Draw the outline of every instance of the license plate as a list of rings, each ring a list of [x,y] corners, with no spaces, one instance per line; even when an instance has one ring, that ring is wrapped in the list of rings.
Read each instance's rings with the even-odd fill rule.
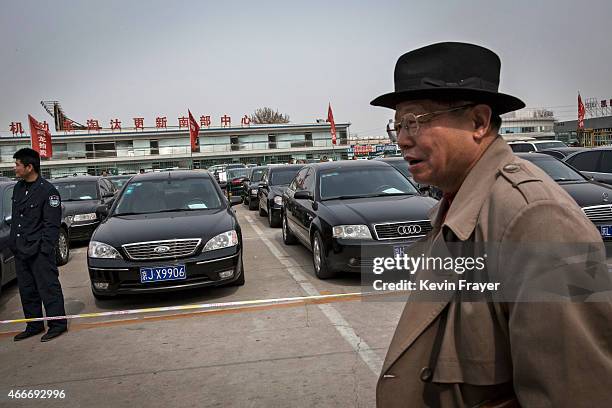
[[[172,266],[148,267],[140,267],[140,273],[141,283],[157,282],[162,281],[182,280],[186,279],[186,273],[184,265],[174,265]]]
[[[602,225],[604,226],[600,226],[600,230],[602,237],[607,238],[608,238],[612,237],[612,225]]]
[[[407,252],[408,246],[394,246],[393,249],[393,256],[394,258],[398,256],[401,257],[403,257]]]

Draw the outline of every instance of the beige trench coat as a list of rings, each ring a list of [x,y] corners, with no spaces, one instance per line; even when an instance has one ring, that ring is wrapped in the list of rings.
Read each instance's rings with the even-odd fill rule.
[[[612,406],[612,301],[582,303],[574,302],[510,302],[459,302],[451,296],[436,302],[407,302],[388,350],[377,386],[377,407],[470,407],[514,395],[522,407],[597,407]],[[432,242],[437,239],[482,242],[541,242],[560,241],[601,242],[600,234],[569,195],[536,166],[515,156],[507,144],[499,136],[487,150],[469,174],[454,199],[442,224],[440,203],[431,211],[430,218],[434,229],[427,239]],[[441,343],[435,368],[430,367],[430,358],[443,311],[448,306],[446,323],[440,333]],[[598,261],[605,262],[603,247],[595,256]],[[518,268],[521,264],[507,259],[507,267]]]

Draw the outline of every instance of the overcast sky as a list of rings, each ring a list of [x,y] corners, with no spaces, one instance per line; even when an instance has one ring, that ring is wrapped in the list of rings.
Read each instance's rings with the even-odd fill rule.
[[[59,100],[68,116],[81,123],[92,117],[107,127],[111,118],[119,118],[125,126],[133,126],[132,117],[144,117],[145,126],[154,126],[155,116],[167,116],[171,126],[190,109],[197,116],[208,114],[217,126],[223,114],[229,114],[236,125],[241,117],[267,105],[289,115],[293,123],[307,123],[326,116],[327,104],[331,101],[336,122],[351,122],[351,132],[364,136],[384,134],[384,126],[393,111],[368,105],[373,98],[393,89],[393,68],[398,57],[409,50],[440,41],[466,41],[489,47],[499,54],[502,61],[501,90],[524,99],[528,107],[551,107],[560,119],[575,119],[577,91],[585,98],[612,99],[612,26],[612,1],[583,1],[507,1],[475,0],[415,2],[406,0],[348,1],[167,1],[66,1],[0,0],[0,134],[7,135],[10,122],[21,121],[27,128],[27,114],[50,122],[51,118],[41,107],[40,100]]]

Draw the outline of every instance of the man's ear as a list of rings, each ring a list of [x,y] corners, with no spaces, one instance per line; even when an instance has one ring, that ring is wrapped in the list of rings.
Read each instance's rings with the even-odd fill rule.
[[[484,137],[489,133],[491,127],[492,109],[487,105],[479,104],[472,108],[471,113],[471,117],[474,129],[473,136],[476,140],[480,140]]]

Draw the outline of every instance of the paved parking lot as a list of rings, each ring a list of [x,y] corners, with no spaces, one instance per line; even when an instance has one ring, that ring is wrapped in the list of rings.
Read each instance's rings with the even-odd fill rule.
[[[26,325],[0,325],[0,406],[123,407],[145,406],[154,407],[181,406],[206,407],[374,407],[375,384],[384,356],[403,306],[401,302],[362,300],[358,295],[339,299],[248,307],[220,311],[200,310],[151,313],[72,320],[67,334],[49,343],[40,343],[36,337],[15,344],[11,337]],[[321,282],[314,275],[310,253],[303,246],[283,246],[280,229],[270,229],[265,219],[241,205],[235,207],[243,230],[246,285],[240,287],[203,289],[152,295],[127,296],[107,301],[95,301],[91,293],[86,264],[86,244],[73,248],[70,262],[60,269],[67,314],[77,314],[168,306],[360,292],[360,280],[358,275],[343,275],[336,279]],[[0,297],[0,320],[22,318],[17,284],[7,286]],[[8,399],[9,390],[65,390],[65,399],[40,400]]]

